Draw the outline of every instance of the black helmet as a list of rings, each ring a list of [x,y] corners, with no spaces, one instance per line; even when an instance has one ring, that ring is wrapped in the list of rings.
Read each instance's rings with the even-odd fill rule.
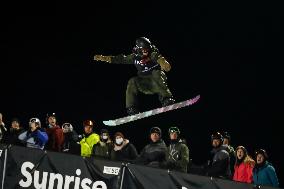
[[[155,133],[159,134],[160,138],[162,134],[162,133],[161,129],[158,127],[152,127],[150,130],[150,134]]]
[[[169,134],[172,133],[176,132],[179,136],[180,132],[180,131],[178,127],[170,127],[168,131]]]
[[[264,157],[266,161],[268,159],[268,155],[266,151],[267,150],[261,149],[257,149],[255,152],[255,156],[256,158],[258,154],[262,154]]]
[[[144,49],[149,50],[153,47],[152,46],[151,43],[149,39],[145,37],[140,37],[138,38],[137,38],[135,43],[135,47]]]
[[[211,141],[213,141],[214,139],[218,139],[222,142],[220,143],[223,143],[223,137],[221,133],[219,132],[215,132],[217,133],[213,133],[211,136]]]
[[[152,48],[152,45],[149,39],[145,37],[140,37],[136,39],[135,46],[133,49],[133,53],[138,57],[142,58],[143,54],[142,50],[147,50],[145,51],[151,52]]]

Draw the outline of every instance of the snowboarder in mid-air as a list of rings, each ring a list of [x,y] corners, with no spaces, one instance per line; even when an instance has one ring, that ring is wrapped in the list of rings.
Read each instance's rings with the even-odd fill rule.
[[[133,64],[137,67],[138,72],[137,76],[131,78],[128,82],[126,93],[126,110],[129,115],[133,115],[139,113],[137,96],[139,92],[146,94],[158,94],[159,99],[162,105],[163,106],[167,106],[175,103],[173,96],[167,85],[167,78],[165,73],[171,70],[171,66],[165,58],[161,55],[156,47],[145,37],[141,37],[136,39],[135,47],[133,49],[133,53],[126,56],[124,55],[111,56],[95,55],[94,58],[95,61],[102,61],[110,63],[125,64]]]

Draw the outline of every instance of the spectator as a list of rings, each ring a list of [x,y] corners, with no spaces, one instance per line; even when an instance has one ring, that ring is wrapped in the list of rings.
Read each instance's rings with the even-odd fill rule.
[[[279,184],[276,172],[274,168],[270,162],[268,162],[268,157],[267,152],[263,149],[258,149],[260,150],[256,150],[255,154],[256,164],[253,170],[253,181],[255,185],[260,185],[278,187],[279,185]]]
[[[62,151],[62,147],[64,142],[64,135],[62,130],[58,124],[57,126],[57,121],[55,113],[48,113],[46,118],[47,120],[48,125],[46,129],[47,135],[48,133],[49,140],[46,147],[47,150],[55,151],[60,152]]]
[[[93,151],[93,156],[97,158],[106,159],[110,159],[110,154],[112,147],[113,149],[113,144],[109,134],[109,131],[105,129],[101,129],[100,134],[100,142],[98,142],[95,146],[94,144]]]
[[[1,112],[0,114],[0,142],[1,142],[4,136],[4,133],[8,131],[7,130],[3,121],[3,116]]]
[[[23,143],[18,139],[20,138],[18,138],[20,134],[24,132],[24,129],[21,127],[20,122],[18,118],[13,118],[11,122],[11,126],[8,133],[7,132],[7,137],[5,137],[5,140],[7,144],[9,144],[23,146]]]
[[[191,169],[192,163],[192,159],[189,155],[189,162],[187,167],[187,171],[188,173]],[[186,139],[187,138],[184,138],[180,137],[181,142],[184,144],[189,148],[188,143]],[[189,151],[190,153],[190,148]]]
[[[231,177],[230,166],[230,160],[227,146],[222,145],[223,143],[223,137],[220,132],[217,132],[211,135],[211,140],[213,148],[211,152],[213,154],[213,158],[209,165],[206,169],[207,169],[207,175],[210,176],[224,178],[229,178]]]
[[[168,147],[168,152],[166,157],[167,161],[167,166],[170,170],[171,169],[187,173],[187,169],[189,161],[189,150],[186,144],[184,144],[180,138],[180,132],[179,128],[175,127],[170,127],[168,132],[169,134],[170,140],[170,144]]]
[[[234,171],[233,180],[236,181],[248,183],[252,183],[253,181],[253,176],[252,171],[254,167],[255,163],[255,161],[249,156],[245,147],[243,146],[238,146],[236,149],[236,159]]]
[[[48,140],[48,136],[46,132],[41,127],[41,123],[39,119],[37,118],[31,118],[29,122],[29,129],[26,131],[20,134],[18,138],[22,141],[25,142],[27,147],[33,148],[44,149],[44,147]]]
[[[161,168],[165,166],[166,160],[167,148],[162,138],[162,132],[160,128],[158,127],[154,127],[150,129],[150,143],[143,148],[139,156],[136,161],[138,163],[142,163],[142,164],[154,167]]]
[[[78,143],[79,139],[79,137],[75,130],[74,129],[72,125],[73,124],[68,123],[64,123],[62,126],[62,130],[64,134],[64,140],[62,152],[67,153],[78,155],[80,154],[80,144]]]
[[[100,140],[100,139],[99,135],[93,132],[93,129],[94,125],[93,121],[89,120],[85,120],[83,123],[84,129],[84,133],[81,140],[80,139],[81,151],[81,156],[86,157],[90,157],[92,155],[93,151],[93,146],[99,142]]]
[[[228,147],[228,151],[230,158],[230,168],[232,174],[234,171],[235,164],[236,160],[236,154],[233,146],[231,146],[231,137],[229,133],[228,132],[224,132],[223,135],[224,139],[223,141],[223,145],[224,145]]]
[[[135,146],[131,143],[130,143],[128,139],[125,139],[124,135],[120,132],[116,132],[114,135],[114,143],[113,147],[111,151],[111,160],[122,161],[128,161],[136,159],[138,155]]]

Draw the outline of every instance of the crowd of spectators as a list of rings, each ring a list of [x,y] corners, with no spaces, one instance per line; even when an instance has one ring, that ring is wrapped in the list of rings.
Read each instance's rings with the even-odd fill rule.
[[[71,123],[63,123],[61,126],[57,124],[57,117],[55,113],[48,113],[46,117],[46,123],[44,127],[39,118],[35,117],[29,119],[28,127],[26,130],[18,118],[13,118],[10,125],[5,125],[2,113],[0,113],[0,142],[5,144],[25,146],[29,148],[34,148],[64,153],[76,154],[85,157],[140,164],[157,168],[167,169],[186,173],[190,173],[191,158],[188,147],[185,141],[181,136],[181,132],[179,128],[175,126],[168,128],[168,133],[164,136],[160,127],[152,127],[149,132],[149,141],[142,150],[138,152],[134,143],[127,138],[123,132],[116,132],[112,137],[107,129],[102,129],[97,134],[94,130],[95,123],[91,120],[85,120],[82,122],[83,128],[83,135],[78,135]],[[212,158],[205,164],[200,166],[202,175],[226,179],[230,179],[237,182],[251,183],[257,186],[265,185],[268,186],[279,186],[277,175],[275,169],[269,161],[267,152],[263,149],[256,149],[254,154],[250,156],[245,146],[240,145],[235,148],[231,146],[231,138],[229,132],[216,132],[211,135],[212,152],[211,150]],[[165,137],[170,140],[168,144],[163,141]]]

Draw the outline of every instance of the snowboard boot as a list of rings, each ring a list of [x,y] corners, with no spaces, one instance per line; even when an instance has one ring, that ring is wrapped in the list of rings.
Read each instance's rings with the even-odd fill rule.
[[[139,113],[138,109],[135,107],[134,106],[126,108],[127,114],[130,115],[134,115]]]
[[[175,100],[171,97],[167,98],[164,98],[161,102],[163,107],[166,106],[171,105],[175,103]]]

